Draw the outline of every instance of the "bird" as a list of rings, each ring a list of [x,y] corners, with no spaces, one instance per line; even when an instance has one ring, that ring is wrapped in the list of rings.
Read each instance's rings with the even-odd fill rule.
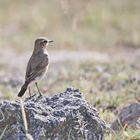
[[[25,81],[18,94],[18,97],[22,97],[28,88],[29,92],[30,99],[31,97],[30,87],[31,83],[35,83],[35,85],[37,89],[40,96],[42,96],[42,94],[38,86],[38,82],[46,75],[48,69],[49,63],[49,55],[47,50],[47,46],[52,42],[54,41],[52,40],[47,39],[49,38],[43,37],[39,37],[35,40],[34,45],[34,47],[33,52],[29,60],[27,65],[25,77]]]

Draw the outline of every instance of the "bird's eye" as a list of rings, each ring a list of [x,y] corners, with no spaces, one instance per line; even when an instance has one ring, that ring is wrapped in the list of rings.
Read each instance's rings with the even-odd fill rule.
[[[47,40],[44,40],[41,42],[46,43],[47,43]]]
[[[39,43],[42,44],[47,43],[47,41],[45,40],[43,40]]]

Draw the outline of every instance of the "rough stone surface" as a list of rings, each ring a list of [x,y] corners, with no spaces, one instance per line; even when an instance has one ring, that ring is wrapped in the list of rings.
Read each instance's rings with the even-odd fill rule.
[[[133,103],[121,109],[116,120],[111,124],[111,128],[114,130],[118,130],[124,127],[125,126],[131,127],[135,129],[140,129],[140,103]]]
[[[92,108],[84,99],[79,91],[69,88],[63,93],[61,93],[52,97],[48,98],[44,96],[40,97],[39,99],[37,95],[29,99],[25,99],[24,104],[28,125],[28,133],[32,136],[34,140],[104,140],[104,135],[105,125],[104,121],[99,118],[98,113],[95,108]],[[5,101],[0,104],[0,133],[4,132],[3,139],[6,140],[27,140],[25,132],[25,128],[23,124],[23,121],[21,113],[20,103],[17,101],[15,102]]]

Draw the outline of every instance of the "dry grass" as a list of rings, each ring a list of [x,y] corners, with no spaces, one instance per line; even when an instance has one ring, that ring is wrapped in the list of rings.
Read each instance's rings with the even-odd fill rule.
[[[28,133],[29,129],[28,131],[28,124],[25,111],[24,104],[24,100],[23,102],[22,98],[18,99],[20,100],[21,114],[23,121],[23,122],[25,129],[25,133],[28,140],[33,140],[32,136]]]

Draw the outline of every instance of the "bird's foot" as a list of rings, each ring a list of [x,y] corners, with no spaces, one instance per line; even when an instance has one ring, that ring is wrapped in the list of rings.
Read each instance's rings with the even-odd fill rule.
[[[35,94],[31,96],[28,98],[31,99],[37,95]]]
[[[40,91],[39,94],[39,98],[43,96],[43,95]]]
[[[36,98],[36,102],[37,101],[44,95],[41,93],[38,94],[40,95]]]
[[[25,99],[30,100],[34,100],[34,97],[37,95],[35,94],[31,96],[30,96],[27,98]]]

